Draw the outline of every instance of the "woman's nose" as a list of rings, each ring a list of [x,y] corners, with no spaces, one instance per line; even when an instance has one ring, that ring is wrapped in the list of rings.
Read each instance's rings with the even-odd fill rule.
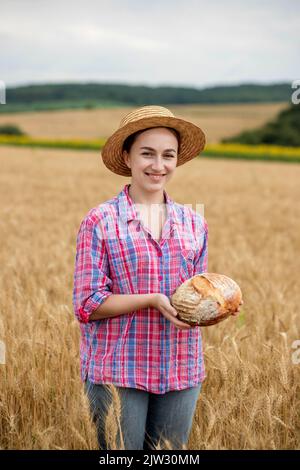
[[[162,159],[155,159],[155,160],[152,165],[152,169],[156,171],[157,172],[158,172],[164,169],[164,163]]]

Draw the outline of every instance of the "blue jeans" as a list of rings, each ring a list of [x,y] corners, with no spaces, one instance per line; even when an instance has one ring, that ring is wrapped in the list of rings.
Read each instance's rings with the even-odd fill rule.
[[[118,449],[120,450],[120,429],[124,442],[124,449],[129,450],[154,450],[159,443],[162,449],[167,449],[164,445],[164,439],[168,439],[173,449],[182,449],[182,445],[187,443],[192,425],[193,418],[202,384],[200,382],[196,387],[175,391],[171,391],[164,394],[157,394],[134,388],[115,386],[120,398],[121,408],[120,424],[116,433],[115,440]],[[105,438],[105,419],[109,406],[113,399],[106,384],[93,384],[87,379],[84,386],[88,398],[93,421],[96,425],[99,448],[103,450],[110,450]]]

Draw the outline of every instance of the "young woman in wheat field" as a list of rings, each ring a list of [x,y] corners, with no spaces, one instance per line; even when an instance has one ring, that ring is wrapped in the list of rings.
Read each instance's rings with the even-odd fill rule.
[[[96,425],[99,449],[111,448],[108,424],[113,412],[117,415],[114,440],[116,448],[149,450],[161,447],[166,443],[173,449],[185,448],[188,439],[198,398],[205,376],[201,331],[199,327],[192,327],[176,318],[177,313],[170,303],[170,296],[181,283],[195,274],[207,271],[208,253],[208,227],[205,218],[191,208],[173,201],[164,188],[178,167],[197,156],[204,149],[205,139],[203,131],[192,123],[175,117],[167,108],[156,106],[144,106],[129,113],[122,119],[119,129],[110,136],[101,152],[104,164],[114,173],[131,177],[131,182],[112,198],[91,209],[83,219],[78,232],[73,295],[74,311],[81,328],[81,376],[90,405],[91,414]]]

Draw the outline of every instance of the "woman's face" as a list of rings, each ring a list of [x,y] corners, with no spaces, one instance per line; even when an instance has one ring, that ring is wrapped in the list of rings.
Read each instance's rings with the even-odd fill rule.
[[[177,163],[178,143],[177,139],[173,132],[163,127],[158,127],[146,130],[137,136],[131,147],[130,152],[123,151],[123,158],[128,167],[131,168],[132,177],[132,181],[139,186],[150,191],[156,191],[162,189],[172,176],[176,168]]]

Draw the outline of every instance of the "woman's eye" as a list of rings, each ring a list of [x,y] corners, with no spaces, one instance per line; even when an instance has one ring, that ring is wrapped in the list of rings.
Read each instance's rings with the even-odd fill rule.
[[[164,155],[169,158],[174,158],[174,155]],[[151,154],[147,152],[143,152],[142,155],[149,155]]]

